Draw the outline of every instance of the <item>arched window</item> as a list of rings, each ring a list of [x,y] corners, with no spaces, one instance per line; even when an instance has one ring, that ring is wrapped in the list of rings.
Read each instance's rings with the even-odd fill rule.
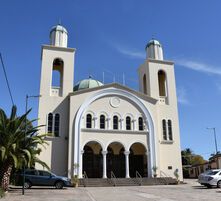
[[[104,115],[100,115],[100,129],[105,129],[105,116]]]
[[[158,77],[159,89],[159,96],[164,96],[165,98],[166,94],[166,75],[164,71],[160,70],[158,73]]]
[[[168,120],[168,134],[169,140],[173,141],[171,140],[173,140],[172,129],[172,121],[170,120]]]
[[[87,114],[86,119],[86,128],[92,128],[92,115],[91,114]]]
[[[139,130],[142,131],[144,130],[143,122],[143,118],[141,117],[138,118]]]
[[[118,116],[115,115],[113,118],[113,129],[118,129],[119,127],[118,120]]]
[[[166,127],[166,121],[164,118],[162,121],[163,135],[163,140],[167,140],[167,127],[166,129],[167,125]]]
[[[131,130],[131,119],[128,115],[126,118],[126,130]]]
[[[51,87],[53,90],[52,94],[54,95],[52,96],[59,96],[57,95],[61,96],[62,92],[63,80],[63,69],[64,65],[63,60],[62,60],[58,58],[56,58],[55,60],[54,58],[52,69],[52,80]]]
[[[146,94],[147,94],[147,87],[146,74],[144,74],[143,79],[143,93]]]
[[[60,116],[57,112],[57,114],[55,114],[54,130],[54,135],[55,137],[59,137],[59,133],[60,121]]]
[[[53,129],[53,115],[54,114],[50,113],[48,115],[48,127],[47,131],[48,133],[52,133]]]

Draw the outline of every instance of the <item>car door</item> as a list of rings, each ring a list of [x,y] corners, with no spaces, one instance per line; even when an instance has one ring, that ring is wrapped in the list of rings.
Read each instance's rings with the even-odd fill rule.
[[[51,173],[50,173],[47,171],[40,170],[38,171],[39,175],[38,178],[39,176],[39,183],[38,185],[50,186],[54,185],[53,179]]]
[[[26,181],[30,181],[32,185],[37,185],[38,181],[38,172],[36,170],[32,169],[27,169],[29,170],[25,170],[25,179]]]

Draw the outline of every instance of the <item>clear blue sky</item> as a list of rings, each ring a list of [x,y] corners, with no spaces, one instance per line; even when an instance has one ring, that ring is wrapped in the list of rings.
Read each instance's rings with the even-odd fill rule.
[[[144,49],[147,42],[153,37],[159,40],[163,46],[165,59],[175,61],[175,68],[178,98],[179,102],[179,114],[181,137],[181,149],[189,147],[196,153],[208,158],[209,154],[215,151],[214,140],[212,130],[206,130],[206,127],[216,127],[219,151],[221,147],[221,109],[220,105],[221,99],[221,26],[220,22],[221,16],[221,1],[217,0],[194,0],[179,1],[175,0],[66,0],[42,0],[34,1],[22,0],[18,1],[12,0],[1,0],[0,5],[0,50],[3,56],[14,99],[21,115],[25,109],[25,94],[34,95],[39,94],[39,85],[41,61],[41,44],[49,44],[49,33],[52,26],[57,24],[60,18],[69,33],[69,47],[77,48],[75,67],[75,83],[91,74],[95,78],[102,81],[102,71],[105,71],[106,82],[112,82],[113,76],[110,72],[114,73],[117,82],[122,82],[122,74],[125,73],[127,86],[138,90],[138,82],[137,67],[144,61],[145,55]],[[0,107],[9,113],[11,104],[1,66],[0,71]],[[29,106],[33,108],[30,118],[37,118],[38,101],[34,99],[29,99]]]

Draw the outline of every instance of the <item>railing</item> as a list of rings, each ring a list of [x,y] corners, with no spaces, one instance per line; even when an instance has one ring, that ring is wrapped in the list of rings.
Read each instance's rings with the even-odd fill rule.
[[[84,187],[86,187],[88,182],[88,177],[85,170],[83,174],[83,179]]]
[[[142,184],[142,176],[138,173],[140,172],[136,171],[136,181],[139,183],[137,184],[141,186]]]
[[[117,179],[114,173],[113,172],[112,170],[111,172],[111,181],[115,187],[116,185],[116,179]]]

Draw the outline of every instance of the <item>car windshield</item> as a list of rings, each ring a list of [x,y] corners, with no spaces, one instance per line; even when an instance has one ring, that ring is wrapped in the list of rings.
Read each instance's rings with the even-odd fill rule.
[[[208,175],[214,175],[218,173],[219,171],[218,170],[214,171],[212,171],[212,170],[205,173]]]

